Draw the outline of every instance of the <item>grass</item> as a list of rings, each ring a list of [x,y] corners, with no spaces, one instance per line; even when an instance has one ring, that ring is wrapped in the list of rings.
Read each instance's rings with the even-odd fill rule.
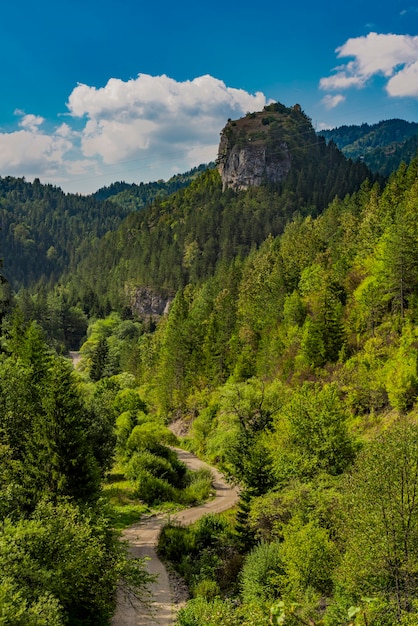
[[[149,512],[149,507],[134,496],[134,487],[130,481],[126,480],[124,476],[116,466],[110,473],[103,485],[104,494],[108,499],[113,511],[113,522],[114,528],[121,530],[141,520],[142,515]]]
[[[150,507],[139,499],[135,494],[137,488],[131,481],[127,480],[119,468],[116,465],[109,474],[103,484],[103,491],[109,502],[113,511],[113,527],[118,530],[122,530],[140,521],[142,516],[151,512]],[[176,512],[184,508],[184,504],[169,502],[164,502],[160,504],[152,507],[152,512],[158,512],[168,514]]]
[[[201,469],[195,472],[187,471],[187,486],[182,489],[171,488],[173,501],[156,502],[152,509],[140,499],[141,495],[138,490],[138,485],[125,477],[121,467],[116,464],[106,478],[103,484],[103,492],[112,509],[112,522],[115,529],[122,530],[140,521],[143,515],[151,512],[156,513],[170,514],[180,510],[187,506],[199,504],[207,500],[213,496],[212,475],[208,469]],[[145,493],[143,499],[147,499]]]

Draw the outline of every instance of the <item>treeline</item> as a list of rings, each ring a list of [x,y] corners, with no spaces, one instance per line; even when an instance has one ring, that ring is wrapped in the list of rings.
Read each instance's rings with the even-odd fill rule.
[[[160,180],[154,182],[135,184],[130,184],[123,182],[119,182],[113,183],[109,186],[100,189],[92,195],[99,200],[105,200],[109,199],[128,210],[133,211],[142,208],[156,200],[169,196],[180,189],[189,185],[197,176],[208,168],[212,168],[215,164],[211,163],[207,165],[203,164],[190,170],[190,171],[172,176],[168,181]]]

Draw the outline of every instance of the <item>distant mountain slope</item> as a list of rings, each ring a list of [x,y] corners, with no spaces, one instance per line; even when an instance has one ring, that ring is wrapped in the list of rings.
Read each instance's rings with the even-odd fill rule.
[[[280,234],[295,213],[314,216],[319,214],[335,196],[344,197],[358,189],[364,180],[373,176],[364,164],[347,160],[334,144],[327,145],[325,139],[316,135],[309,119],[298,106],[287,108],[277,103],[226,126],[232,127],[226,152],[250,144],[262,150],[265,139],[266,167],[286,153],[290,166],[284,179],[279,182],[262,176],[263,184],[240,191],[223,187],[219,170],[204,165],[164,182],[122,189],[118,183],[101,192],[107,199],[68,194],[51,185],[42,185],[37,179],[32,183],[10,177],[0,178],[0,255],[4,260],[4,273],[14,289],[44,285],[51,287],[59,281],[71,282],[74,295],[88,311],[93,293],[102,304],[105,299],[116,309],[132,287],[145,286],[172,293],[187,282],[199,282],[211,276],[220,262],[228,262],[237,257],[244,258],[254,246],[260,245],[268,236]],[[251,167],[251,152],[246,151],[246,163]]]
[[[110,202],[100,202],[94,198],[64,193],[61,189],[50,185],[43,185],[37,179],[32,183],[26,182],[24,178],[0,177],[0,253],[3,260],[3,271],[14,289],[32,286],[42,279],[46,283],[58,279],[62,272],[75,264],[96,239],[117,228],[129,211],[125,208]]]
[[[201,173],[207,169],[214,167],[214,162],[209,164],[202,164],[184,173],[180,173],[173,176],[167,181],[159,180],[154,182],[135,184],[130,184],[123,182],[116,182],[107,187],[103,187],[93,194],[93,197],[99,200],[104,200],[108,199],[129,211],[134,211],[152,203],[154,200],[164,198],[168,196],[182,188],[186,187]]]
[[[365,124],[358,126],[343,126],[334,129],[321,131],[319,134],[325,138],[327,142],[333,141],[347,157],[356,160],[361,160],[374,172],[387,176],[397,169],[402,161],[409,164],[416,154],[418,147],[418,123],[397,119],[390,119],[373,125]]]
[[[158,198],[165,198],[175,191],[189,185],[201,173],[215,164],[198,166],[184,174],[179,174],[166,181],[129,186],[125,183],[115,183],[89,196],[66,194],[58,187],[42,184],[36,179],[32,184],[23,178],[0,177],[0,255],[4,260],[3,272],[13,288],[30,287],[42,280],[45,284],[57,280],[63,272],[71,271],[86,254],[94,241],[117,229],[123,220],[130,212],[138,210]]]

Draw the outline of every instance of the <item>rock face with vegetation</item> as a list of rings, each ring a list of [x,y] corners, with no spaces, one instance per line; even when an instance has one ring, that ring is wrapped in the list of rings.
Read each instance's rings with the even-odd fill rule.
[[[307,119],[301,110],[300,106],[296,105],[292,108],[287,108],[277,102],[266,106],[262,112],[248,113],[245,117],[238,120],[229,120],[222,132],[218,154],[218,169],[222,179],[223,189],[231,188],[238,191],[243,190],[266,183],[280,184],[288,175],[292,166],[292,154],[290,148],[290,131],[292,135],[292,144],[298,133],[306,133],[306,127]]]
[[[147,287],[138,287],[131,296],[131,307],[138,317],[142,318],[147,317],[158,318],[168,311],[168,307],[172,299],[159,293],[154,290]]]

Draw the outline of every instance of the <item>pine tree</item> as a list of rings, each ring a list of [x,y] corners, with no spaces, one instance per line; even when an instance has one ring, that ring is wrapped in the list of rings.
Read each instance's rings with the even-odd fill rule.
[[[98,342],[93,351],[91,361],[90,376],[91,380],[95,382],[99,381],[105,374],[109,351],[108,341],[106,337],[101,337]]]
[[[28,444],[28,478],[38,500],[42,493],[53,499],[62,496],[67,496],[80,500],[88,500],[97,496],[99,485],[99,470],[87,438],[89,425],[87,411],[83,406],[74,382],[71,365],[64,359],[58,358],[49,371],[43,390],[42,411],[34,414],[31,440]]]

